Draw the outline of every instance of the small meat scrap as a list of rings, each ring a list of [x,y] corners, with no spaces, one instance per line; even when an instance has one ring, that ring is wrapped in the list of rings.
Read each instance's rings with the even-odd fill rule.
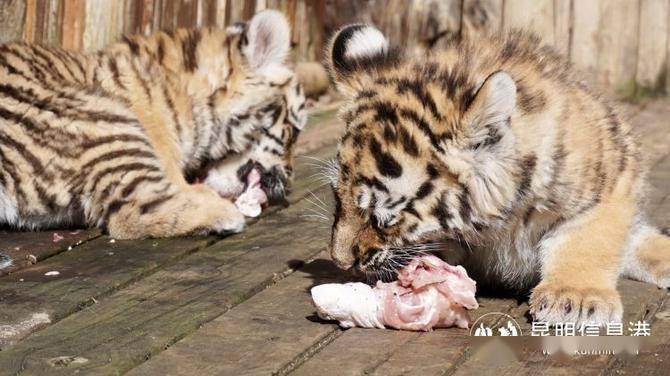
[[[415,259],[399,272],[397,281],[386,283],[380,281],[373,287],[363,283],[327,284],[316,286],[311,289],[312,298],[318,314],[323,319],[339,321],[341,327],[388,328],[416,331],[428,331],[434,328],[456,326],[462,328],[468,328],[470,321],[467,310],[479,308],[475,298],[476,284],[467,274],[463,266],[451,266],[435,256],[424,256]]]
[[[262,205],[268,201],[265,193],[261,185],[261,176],[258,170],[254,168],[249,173],[247,176],[247,185],[245,191],[236,199],[235,204],[242,214],[248,217],[258,217],[262,211]]]
[[[63,240],[65,238],[59,234],[54,232],[52,236],[52,239],[53,243],[57,243]]]

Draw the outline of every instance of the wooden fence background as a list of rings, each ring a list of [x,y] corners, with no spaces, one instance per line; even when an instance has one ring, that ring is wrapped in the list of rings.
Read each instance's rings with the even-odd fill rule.
[[[392,41],[417,50],[438,48],[446,37],[478,33],[515,27],[532,29],[569,58],[575,65],[590,73],[595,81],[628,94],[669,92],[670,84],[668,74],[670,0],[152,0],[0,0],[0,42],[18,39],[61,45],[72,49],[95,50],[116,39],[123,33],[149,33],[157,29],[169,30],[179,27],[214,26],[222,27],[238,20],[249,19],[256,11],[266,8],[281,9],[288,17],[293,27],[294,52],[298,60],[319,60],[323,46],[329,35],[342,24],[357,21],[372,22],[385,31]]]

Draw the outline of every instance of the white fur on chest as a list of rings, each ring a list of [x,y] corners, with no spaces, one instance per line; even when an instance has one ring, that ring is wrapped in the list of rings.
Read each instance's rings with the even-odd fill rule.
[[[17,224],[19,217],[16,201],[12,197],[8,196],[6,191],[4,187],[0,185],[0,223],[13,224]]]

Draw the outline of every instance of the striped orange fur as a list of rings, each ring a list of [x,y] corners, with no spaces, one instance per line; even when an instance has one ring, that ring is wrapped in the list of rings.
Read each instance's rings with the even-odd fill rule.
[[[130,36],[102,51],[90,54],[76,53],[57,48],[21,43],[0,45],[0,222],[22,228],[41,228],[60,225],[86,225],[106,228],[112,236],[119,238],[161,237],[206,232],[241,231],[244,225],[244,218],[230,201],[218,193],[234,195],[243,189],[245,178],[243,166],[253,165],[264,173],[265,181],[275,185],[266,187],[273,198],[281,199],[291,174],[291,137],[276,137],[275,133],[296,135],[304,124],[303,96],[295,78],[285,62],[289,47],[289,27],[283,16],[274,10],[258,13],[248,24],[239,24],[228,29],[177,30],[173,33],[159,32],[149,36]],[[204,169],[224,180],[209,179],[208,184],[189,184],[188,179]],[[274,149],[261,147],[268,142],[275,142]],[[219,173],[232,167],[236,169],[234,174]]]
[[[463,264],[482,287],[520,291],[531,289],[530,311],[538,321],[602,324],[621,320],[622,306],[616,287],[620,274],[670,288],[670,239],[645,222],[640,203],[643,199],[644,167],[628,124],[617,114],[616,105],[603,98],[582,82],[566,61],[536,37],[519,32],[469,40],[455,40],[442,51],[422,57],[406,56],[402,50],[392,46],[376,28],[364,25],[351,25],[340,30],[331,42],[327,59],[332,78],[349,100],[341,109],[346,128],[338,153],[339,173],[332,180],[337,203],[330,252],[339,266],[387,277],[419,252],[442,250],[450,261]]]

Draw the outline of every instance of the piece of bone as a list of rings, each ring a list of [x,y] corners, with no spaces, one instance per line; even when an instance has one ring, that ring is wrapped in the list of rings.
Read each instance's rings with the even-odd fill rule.
[[[253,168],[247,176],[247,185],[245,191],[236,199],[235,204],[242,214],[248,217],[258,217],[262,211],[262,204],[267,203],[267,197],[261,186],[261,176],[257,169]]]
[[[470,321],[467,310],[479,307],[475,298],[476,284],[467,274],[462,266],[451,266],[435,256],[424,256],[414,260],[398,273],[398,280],[390,283],[377,282],[374,288],[362,283],[326,284],[314,287],[311,291],[318,316],[324,319],[338,321],[342,327],[384,328],[388,327],[402,330],[427,331],[437,327],[447,327],[456,326],[462,328],[468,328]]]

